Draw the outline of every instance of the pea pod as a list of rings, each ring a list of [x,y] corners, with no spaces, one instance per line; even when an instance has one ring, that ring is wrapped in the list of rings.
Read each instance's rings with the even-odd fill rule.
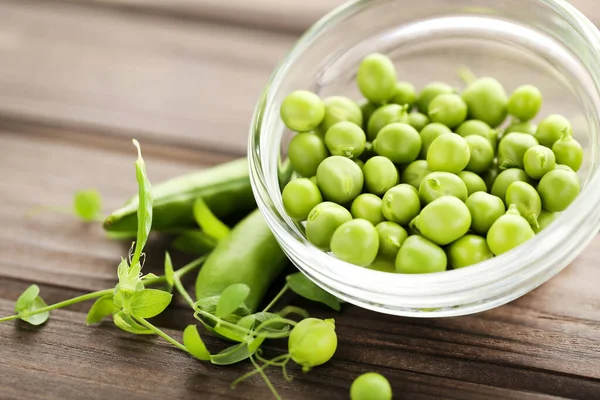
[[[154,186],[153,222],[152,229],[156,231],[173,231],[183,229],[194,225],[193,207],[194,201],[198,198],[202,198],[217,217],[222,218],[235,214],[244,214],[256,207],[249,180],[249,174],[247,161],[244,157],[221,165],[175,178]],[[124,206],[114,211],[104,222],[104,228],[110,232],[121,232],[136,231],[137,221],[138,196],[134,196],[126,202]]]

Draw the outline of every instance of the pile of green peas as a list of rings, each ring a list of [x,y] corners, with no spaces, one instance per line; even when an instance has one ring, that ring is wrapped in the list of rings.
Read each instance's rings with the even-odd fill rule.
[[[288,158],[296,176],[282,189],[283,206],[290,217],[304,223],[307,238],[312,244],[344,261],[366,267],[400,273],[428,273],[466,267],[502,254],[524,243],[550,224],[580,193],[580,184],[577,173],[583,162],[583,148],[573,137],[571,123],[562,115],[549,115],[537,124],[532,122],[542,107],[542,93],[532,85],[519,86],[509,97],[500,82],[490,77],[475,79],[462,91],[442,82],[431,82],[418,93],[410,82],[398,82],[396,68],[387,56],[376,53],[363,58],[357,71],[356,82],[365,99],[360,102],[341,96],[323,98],[309,91],[299,90],[288,95],[281,104],[280,115],[285,125],[297,133],[288,145]]]

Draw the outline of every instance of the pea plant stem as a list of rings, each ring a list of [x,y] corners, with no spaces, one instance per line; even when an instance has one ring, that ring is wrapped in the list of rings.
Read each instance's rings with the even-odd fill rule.
[[[286,292],[289,288],[289,284],[285,284],[278,294],[274,297],[272,301],[267,305],[263,311],[264,312],[266,312],[274,306],[277,302]]]
[[[205,261],[207,256],[203,256],[196,259],[174,272],[174,277],[176,276],[180,278],[180,279],[188,273],[198,268]],[[166,282],[166,275],[161,275],[161,276],[144,280],[144,285],[154,285]]]
[[[161,330],[143,318],[134,317],[135,320],[147,328],[155,332],[159,336],[183,351],[187,352],[187,348],[182,344],[177,341]]]
[[[250,356],[249,358],[253,365],[258,371],[258,372],[261,376],[271,391],[274,396],[276,400],[281,400],[281,398],[276,390],[261,367],[258,365],[254,359],[254,357]]]

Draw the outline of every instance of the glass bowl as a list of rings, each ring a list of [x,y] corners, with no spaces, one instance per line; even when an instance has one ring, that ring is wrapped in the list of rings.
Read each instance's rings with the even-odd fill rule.
[[[249,137],[249,159],[252,186],[260,209],[282,248],[295,265],[315,283],[343,300],[377,312],[414,317],[458,316],[483,311],[506,303],[533,290],[565,268],[583,249],[597,232],[600,222],[600,175],[598,170],[600,103],[600,33],[588,19],[564,0],[360,0],[347,3],[324,17],[303,35],[274,72],[256,108]],[[285,128],[279,117],[279,107],[286,94],[298,89],[312,90],[323,97],[339,93],[359,101],[361,97],[354,80],[358,64],[364,56],[373,52],[385,53],[395,62],[399,79],[411,81],[419,88],[430,81],[444,81],[459,87],[464,86],[457,73],[465,65],[478,76],[492,76],[500,80],[509,93],[520,84],[534,84],[544,93],[544,104],[539,116],[561,113],[572,121],[575,135],[585,149],[584,165],[579,173],[582,184],[581,194],[557,220],[533,239],[503,255],[470,267],[438,273],[415,275],[396,274],[367,269],[343,262],[311,245],[304,236],[302,225],[296,223],[284,213],[280,190],[291,177],[285,161],[287,145],[293,134]]]

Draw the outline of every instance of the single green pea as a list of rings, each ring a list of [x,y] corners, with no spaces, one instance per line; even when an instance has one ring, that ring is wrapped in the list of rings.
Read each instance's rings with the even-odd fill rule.
[[[535,233],[537,234],[540,232],[556,220],[560,214],[559,212],[551,212],[546,210],[542,210],[538,218],[538,229],[534,228]]]
[[[384,217],[388,220],[403,225],[407,225],[413,218],[417,216],[421,209],[419,197],[415,188],[406,184],[400,184],[388,190],[383,197],[382,209]]]
[[[560,212],[565,210],[579,194],[580,190],[580,184],[576,173],[560,169],[556,169],[549,172],[543,176],[538,185],[537,190],[541,198],[543,208],[548,211],[555,212]]]
[[[563,115],[554,114],[544,118],[539,124],[535,136],[540,144],[549,148],[552,148],[553,144],[560,139],[564,132],[572,132],[572,128],[571,124]]]
[[[373,143],[375,150],[380,156],[383,156],[395,163],[402,164],[407,164],[417,159],[421,148],[421,137],[415,128],[407,124],[401,123],[392,123],[381,129],[377,137]]]
[[[423,208],[417,217],[414,222],[416,228],[421,234],[421,235],[439,245],[446,245],[458,239],[467,233],[471,225],[471,216],[468,208],[462,200],[452,196],[443,196],[438,198]]]
[[[469,145],[463,137],[453,133],[448,133],[440,136],[432,142],[427,153],[427,162],[431,171],[441,171],[453,173],[457,173],[463,170],[468,164],[470,160],[470,152]]]
[[[429,240],[419,235],[412,235],[405,240],[398,252],[395,263],[396,271],[400,273],[411,274],[432,273],[445,271],[447,267],[447,257],[444,251],[441,247]]]
[[[395,259],[399,249],[408,236],[407,230],[400,225],[394,222],[388,221],[384,221],[376,225],[379,237],[379,251],[378,255],[383,258],[391,259]]]
[[[465,138],[469,136],[479,136],[483,137],[489,141],[494,151],[496,150],[498,139],[498,132],[490,127],[488,124],[482,121],[478,120],[471,119],[464,122],[456,129],[456,133],[461,136]]]
[[[556,165],[555,155],[553,151],[544,146],[538,145],[531,147],[525,152],[523,162],[525,171],[530,178],[535,179],[540,179],[548,172],[554,169]]]
[[[401,178],[401,182],[408,184],[412,186],[416,189],[418,189],[424,177],[431,173],[426,160],[416,160],[408,165],[404,170]]]
[[[424,114],[418,112],[414,112],[409,114],[409,124],[418,131],[420,132],[423,128],[431,122],[428,116]]]
[[[417,104],[419,111],[423,113],[427,113],[429,109],[429,105],[432,100],[439,95],[444,94],[449,94],[457,92],[453,87],[447,84],[440,82],[431,82],[424,87],[420,93],[417,100]]]
[[[376,258],[379,248],[379,238],[377,230],[369,221],[362,219],[354,219],[344,223],[336,229],[332,237],[330,245],[333,254],[340,260],[363,267],[372,263]]]
[[[362,375],[355,379],[352,384],[350,390],[350,400],[392,400],[392,389],[387,379],[378,373],[370,372]]]
[[[318,136],[313,133],[300,133],[293,137],[288,146],[288,157],[293,168],[297,172],[301,175],[307,177],[315,175],[319,165],[328,155],[327,149],[323,140]]]
[[[500,169],[517,168],[523,169],[524,165],[524,155],[528,149],[539,144],[535,137],[528,134],[512,132],[506,135],[501,139],[498,148],[498,160]]]
[[[331,96],[323,100],[325,111],[324,118],[320,125],[320,129],[324,132],[327,132],[331,127],[339,122],[348,121],[353,123],[361,127],[363,126],[363,113],[358,103],[346,97],[340,96]]]
[[[358,157],[363,153],[366,141],[366,136],[361,127],[352,122],[346,121],[341,121],[330,127],[325,136],[325,143],[330,153],[335,156],[342,156],[350,158]]]
[[[526,182],[516,181],[509,185],[506,192],[506,204],[510,205],[515,204],[519,212],[530,224],[536,230],[539,226],[537,219],[542,209],[541,199],[535,188]]]
[[[417,96],[415,87],[409,82],[403,82],[401,81],[396,83],[396,88],[395,93],[391,100],[391,103],[402,105],[408,105],[408,110],[412,109],[413,106],[416,101]]]
[[[514,121],[508,126],[504,132],[505,134],[514,132],[525,133],[532,135],[535,135],[537,130],[538,126],[530,121]]]
[[[467,199],[465,203],[469,210],[472,218],[471,225],[471,230],[480,235],[486,235],[490,228],[496,220],[504,214],[506,210],[503,200],[496,196],[483,192],[475,192]]]
[[[390,100],[396,93],[396,85],[397,75],[395,67],[393,63],[387,56],[378,53],[374,53],[365,57],[359,66],[356,79],[359,88],[364,97],[375,103],[381,103]]]
[[[322,161],[317,170],[317,178],[318,186],[325,199],[340,204],[345,204],[349,203],[361,193],[364,182],[364,177],[361,168],[354,162],[346,157],[336,156],[331,156]]]
[[[432,121],[444,124],[450,128],[455,128],[465,121],[468,112],[466,104],[459,94],[442,94],[437,96],[429,103],[428,114]]]
[[[351,205],[351,213],[354,218],[361,218],[370,222],[371,224],[376,225],[384,221],[384,218],[382,210],[382,199],[374,194],[368,193],[364,193],[355,198]]]
[[[447,126],[439,123],[430,123],[423,128],[420,132],[420,134],[422,141],[422,145],[420,153],[420,157],[424,159],[427,157],[427,153],[430,146],[433,141],[443,134],[453,132]]]
[[[533,180],[528,176],[524,170],[516,168],[511,168],[503,171],[498,175],[494,182],[491,190],[491,194],[505,201],[505,196],[509,185],[516,181],[528,182],[526,183],[532,184]]]
[[[473,82],[463,91],[462,96],[468,107],[468,112],[471,119],[481,120],[494,128],[500,125],[506,119],[507,111],[508,97],[502,85],[496,79],[488,77],[484,77],[478,79]]]
[[[422,203],[427,204],[442,196],[453,196],[458,198],[462,201],[466,201],[468,194],[468,190],[465,184],[461,178],[454,174],[446,172],[433,172],[424,177],[419,187],[418,193]]]
[[[575,172],[579,170],[583,161],[583,151],[582,147],[577,140],[574,139],[570,131],[565,131],[559,140],[554,143],[552,147],[552,151],[554,154],[558,163],[569,166]]]
[[[303,371],[307,372],[313,367],[324,364],[332,358],[337,348],[337,336],[335,332],[335,321],[331,319],[322,320],[314,318],[306,318],[297,323],[290,333],[288,340],[288,350],[292,360],[301,366]]]
[[[372,141],[375,140],[380,130],[384,127],[392,123],[398,122],[405,123],[409,123],[409,115],[407,111],[407,107],[394,104],[387,104],[377,109],[371,116],[368,123],[367,134],[368,140]]]
[[[292,218],[298,220],[306,220],[311,210],[318,204],[322,202],[322,196],[317,186],[315,186],[308,178],[300,178],[289,182],[282,191],[282,200],[285,211]]]
[[[532,85],[523,85],[514,90],[509,99],[507,106],[508,113],[513,116],[522,121],[528,121],[534,118],[539,111],[542,105],[542,94],[539,89]]]
[[[469,148],[470,158],[465,170],[477,173],[483,173],[491,168],[494,162],[495,155],[493,147],[488,140],[481,136],[473,135],[469,135],[464,138]]]
[[[526,219],[521,216],[516,205],[511,205],[505,214],[497,219],[488,231],[486,239],[488,246],[494,255],[498,256],[524,243],[535,236],[535,233]]]
[[[369,192],[378,195],[382,195],[389,189],[395,186],[398,182],[399,177],[397,169],[391,161],[385,157],[380,156],[376,156],[368,159],[363,168],[364,177],[366,189]]]
[[[379,104],[373,103],[365,99],[360,103],[359,104],[362,112],[363,120],[363,128],[367,130],[368,123],[372,115],[380,106]]]
[[[319,96],[309,91],[303,90],[297,90],[287,95],[283,101],[280,108],[280,116],[285,125],[292,131],[301,132],[306,132],[315,129],[322,121],[325,115],[325,106]]]
[[[490,250],[487,244],[486,239],[480,236],[472,234],[467,234],[450,244],[446,250],[449,264],[453,269],[457,269],[477,264],[486,260],[493,258],[493,254]]]
[[[352,215],[347,209],[333,202],[322,202],[312,209],[308,216],[306,226],[306,235],[308,239],[312,244],[321,249],[327,251],[330,249],[330,242],[334,232],[339,226],[348,221],[352,220]]]
[[[465,183],[469,197],[473,193],[480,191],[487,192],[487,187],[482,177],[478,175],[473,172],[467,171],[462,171],[456,175]]]

